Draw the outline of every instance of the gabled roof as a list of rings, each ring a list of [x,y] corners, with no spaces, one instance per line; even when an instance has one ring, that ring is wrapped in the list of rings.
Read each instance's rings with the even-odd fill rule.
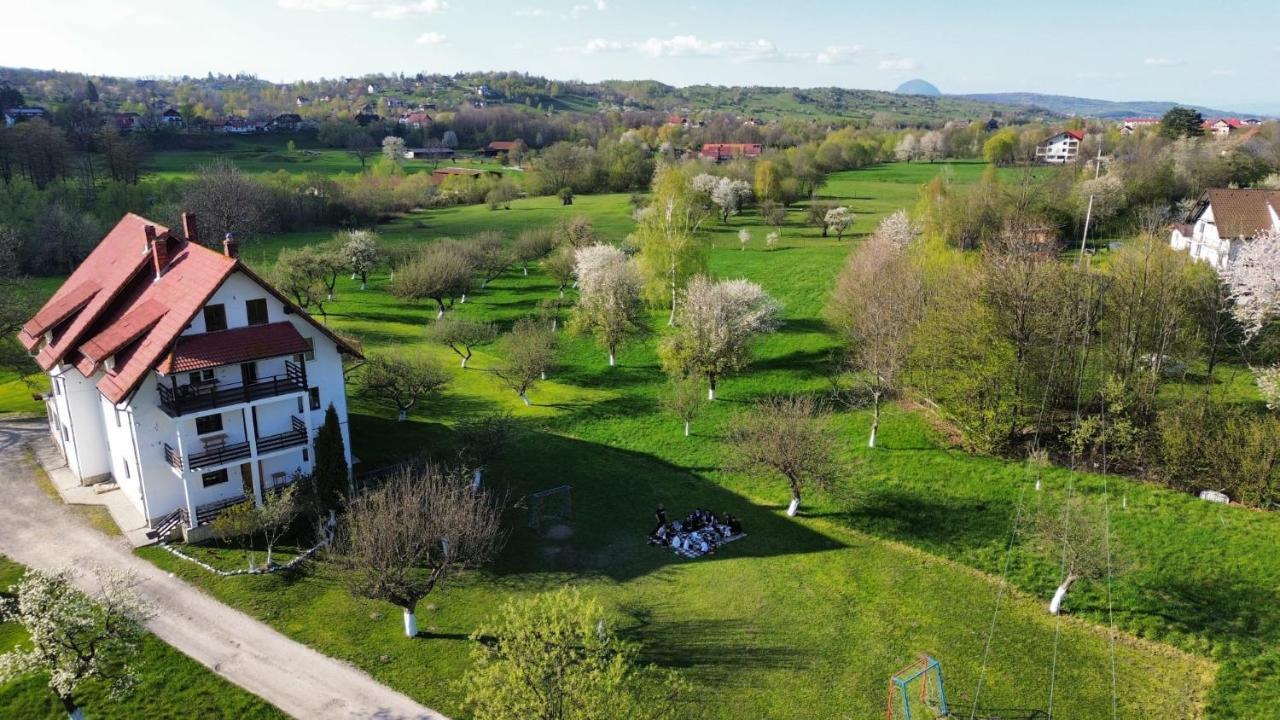
[[[1195,216],[1201,215],[1205,206],[1212,206],[1214,219],[1219,235],[1224,238],[1251,237],[1273,227],[1272,211],[1280,214],[1280,190],[1242,189],[1209,189],[1205,194]]]
[[[21,339],[28,350],[34,348],[43,333],[57,325],[82,308],[101,290],[101,285],[93,279],[87,279],[72,287],[69,281],[65,286],[70,288],[64,293],[60,292],[48,301],[35,316],[23,325]]]
[[[94,364],[101,363],[149,330],[168,312],[168,307],[152,298],[136,304],[126,315],[80,346],[79,352]]]
[[[235,328],[221,331],[179,337],[170,353],[161,362],[157,370],[166,375],[301,353],[309,351],[309,344],[289,320],[261,325]]]
[[[508,151],[516,147],[517,141],[491,141],[486,147],[486,149],[498,151]]]

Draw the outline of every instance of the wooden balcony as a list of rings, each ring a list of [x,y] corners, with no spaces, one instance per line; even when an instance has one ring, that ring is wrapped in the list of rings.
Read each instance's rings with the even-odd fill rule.
[[[291,430],[273,435],[257,437],[257,450],[259,454],[294,447],[305,445],[308,440],[305,423],[295,415],[291,419]]]
[[[261,379],[253,383],[223,384],[218,383],[176,386],[157,385],[161,409],[171,417],[179,417],[187,414],[219,408],[287,394],[306,391],[307,385],[305,370],[297,364],[285,360],[285,374]]]
[[[187,454],[186,468],[193,471],[198,469],[223,465],[252,456],[252,446],[247,440],[239,443],[206,445],[202,451]],[[271,435],[256,437],[257,454],[304,446],[308,443],[307,429],[304,422],[296,416],[290,416],[291,430]],[[177,470],[183,470],[183,464],[178,452],[166,443],[164,447],[165,460]]]

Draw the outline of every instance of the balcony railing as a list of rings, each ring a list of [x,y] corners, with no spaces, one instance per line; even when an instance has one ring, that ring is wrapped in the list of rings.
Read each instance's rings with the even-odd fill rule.
[[[258,453],[264,453],[303,445],[308,441],[305,423],[294,415],[291,419],[291,430],[272,435],[259,437],[256,442]]]
[[[185,506],[178,510],[181,522],[192,528],[212,522],[216,518],[229,508],[245,502],[253,502],[253,498],[242,493],[238,495],[214,502],[196,506],[196,518],[193,524]],[[268,495],[273,495],[283,490],[290,483],[286,483],[266,490]]]
[[[166,462],[171,466],[181,472],[184,469],[180,455],[176,450],[166,443],[164,445],[164,454]]]
[[[225,464],[241,459],[251,457],[251,447],[248,441],[226,444],[210,447],[200,452],[188,454],[188,467],[192,470]]]
[[[285,360],[285,374],[260,379],[251,383],[230,384],[188,385],[168,387],[162,384],[157,385],[161,409],[172,418],[195,412],[203,411],[306,390],[307,386],[305,371],[298,364]]]

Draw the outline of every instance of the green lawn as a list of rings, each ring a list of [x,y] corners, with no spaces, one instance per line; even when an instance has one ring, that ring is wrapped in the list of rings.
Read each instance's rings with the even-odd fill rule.
[[[624,349],[615,369],[588,339],[567,337],[559,370],[530,393],[535,405],[527,409],[487,371],[498,358],[485,347],[442,396],[406,423],[395,423],[390,409],[354,399],[351,420],[355,452],[373,466],[421,449],[451,458],[454,423],[491,410],[510,410],[522,423],[520,442],[487,476],[518,500],[534,490],[569,483],[575,487],[573,535],[556,541],[522,527],[523,510],[511,511],[512,540],[499,562],[432,597],[421,618],[429,636],[413,641],[399,637],[399,614],[388,604],[351,599],[329,566],[314,563],[306,577],[215,578],[157,549],[142,554],[309,645],[363,667],[380,679],[449,714],[460,711],[457,681],[468,665],[468,635],[506,596],[573,584],[604,600],[625,632],[644,642],[649,659],[679,669],[697,686],[704,717],[883,717],[887,677],[924,651],[942,659],[950,696],[962,707],[973,700],[1015,508],[1062,502],[1068,488],[1100,503],[1102,478],[1050,471],[1044,492],[1034,493],[1022,465],[952,451],[916,412],[889,410],[878,450],[865,449],[866,412],[840,415],[848,471],[835,493],[809,500],[796,521],[784,518],[785,485],[725,472],[723,437],[731,412],[768,393],[821,391],[834,340],[819,319],[829,287],[850,245],[885,213],[914,203],[918,187],[941,168],[897,165],[834,175],[823,194],[848,199],[859,216],[852,241],[837,242],[799,224],[804,209],[795,208],[778,250],[763,249],[764,228],[750,215],[708,226],[716,275],[754,278],[784,303],[787,326],[760,344],[751,370],[721,383],[721,398],[695,423],[693,439],[656,409],[664,379],[653,352],[664,314],[653,313],[653,334]],[[1279,560],[1269,551],[1280,530],[1275,516],[1214,505],[1114,476],[1109,481],[1117,543],[1134,567],[1113,584],[1119,717],[1197,717],[1266,717],[1280,700],[1273,678],[1280,663]],[[1112,705],[1106,584],[1084,582],[1069,596],[1067,617],[1055,622],[1043,608],[1057,580],[1055,563],[1017,543],[1009,564],[1012,589],[997,615],[981,706],[1047,709],[1056,636],[1055,711],[1063,717],[1107,717]],[[568,209],[553,199],[520,200],[509,212],[470,207],[417,213],[380,228],[387,243],[420,243],[495,227],[509,233],[578,213],[590,214],[606,239],[621,239],[631,228],[627,196],[583,196]],[[364,293],[343,278],[329,315],[333,326],[362,336],[368,348],[431,354],[453,367],[455,356],[422,340],[433,311],[392,298],[378,276]],[[687,562],[643,543],[657,502],[678,514],[700,506],[741,516],[750,535],[708,559]],[[453,312],[505,323],[530,313],[554,285],[536,271],[504,275]],[[327,232],[279,237],[247,250],[251,261],[268,264],[280,248],[325,239]],[[984,167],[966,163],[953,169],[959,183],[977,179]],[[756,238],[746,252],[737,249],[736,231],[746,225]]]
[[[228,720],[285,718],[278,710],[238,687],[224,681],[202,666],[148,634],[140,652],[132,662],[139,679],[138,686],[123,700],[112,700],[102,682],[89,682],[77,695],[87,717],[96,720],[135,720],[139,718],[165,718],[187,715],[202,718],[224,718]],[[0,718],[19,720],[59,719],[67,717],[43,676],[32,675],[0,685]],[[25,630],[17,623],[0,623],[0,653],[26,642]],[[0,555],[0,594],[19,581],[25,569],[21,566]]]

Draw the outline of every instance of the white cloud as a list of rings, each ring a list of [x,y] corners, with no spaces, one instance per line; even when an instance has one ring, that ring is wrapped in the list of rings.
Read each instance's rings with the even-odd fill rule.
[[[917,69],[919,66],[918,62],[913,58],[889,58],[878,61],[878,69],[882,71],[909,71]]]
[[[824,65],[844,63],[852,61],[853,57],[862,53],[863,49],[862,45],[830,45],[818,53],[816,57],[816,62]]]
[[[1149,57],[1144,60],[1144,64],[1149,66],[1164,67],[1170,67],[1180,65],[1184,63],[1184,60],[1173,59],[1165,57]]]
[[[413,0],[409,1],[383,0],[278,0],[279,7],[290,10],[300,10],[316,12],[347,11],[367,14],[377,18],[392,19],[417,14],[429,14],[439,12],[448,8],[448,0]]]
[[[576,19],[588,12],[594,10],[598,12],[604,12],[608,8],[606,0],[594,0],[594,2],[589,4],[574,4],[569,12],[569,17]]]
[[[772,42],[762,39],[751,41],[706,41],[694,35],[676,35],[669,38],[652,37],[643,41],[620,41],[598,38],[590,40],[582,46],[561,48],[561,51],[595,54],[619,52],[637,52],[655,58],[698,57],[723,57],[735,62],[745,62],[788,58]]]
[[[438,45],[447,42],[447,37],[441,33],[432,31],[430,32],[425,32],[418,37],[415,42],[420,45]]]

